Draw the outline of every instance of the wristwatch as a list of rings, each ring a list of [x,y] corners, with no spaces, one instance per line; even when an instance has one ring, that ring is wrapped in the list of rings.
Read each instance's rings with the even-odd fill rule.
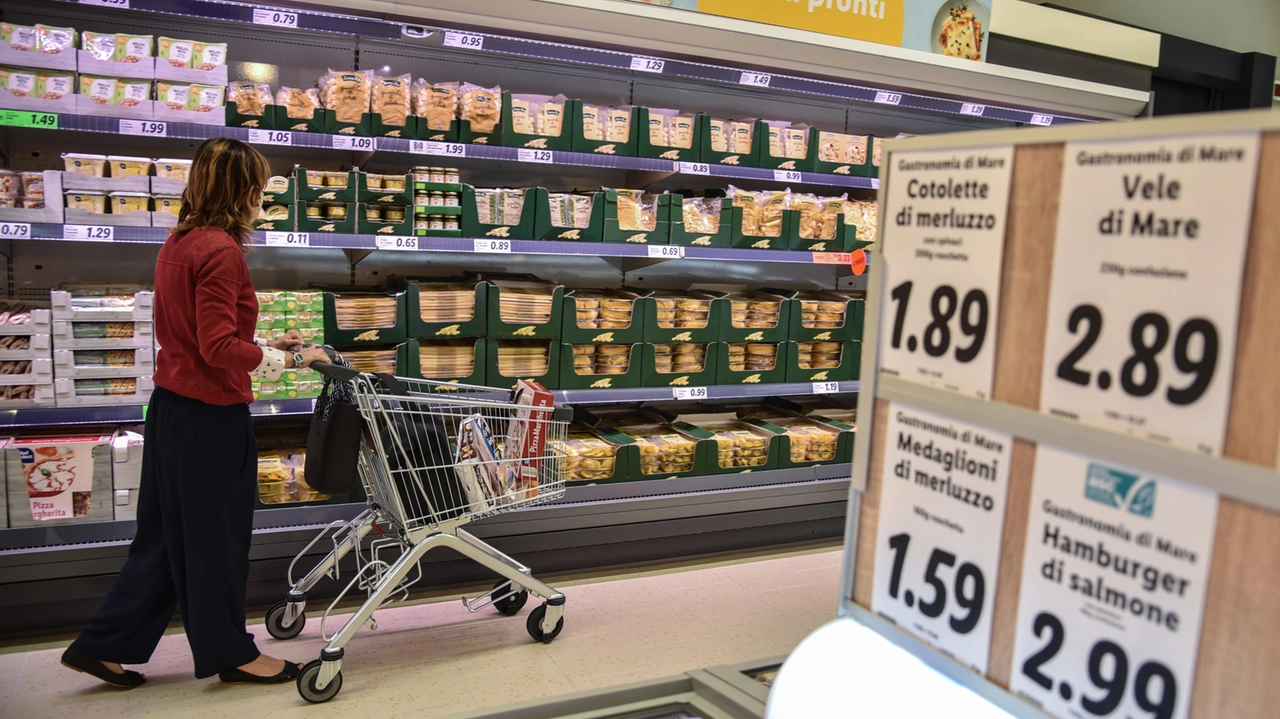
[[[303,368],[304,364],[304,359],[303,355],[299,352],[294,351],[292,354],[293,359],[295,368]]]

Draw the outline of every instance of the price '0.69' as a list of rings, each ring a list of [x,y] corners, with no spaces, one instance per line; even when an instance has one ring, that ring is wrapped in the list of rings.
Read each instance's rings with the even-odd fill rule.
[[[1129,337],[1133,353],[1123,361],[1118,373],[1120,386],[1124,393],[1137,398],[1147,397],[1159,389],[1161,373],[1157,357],[1173,338],[1173,364],[1181,373],[1195,375],[1193,380],[1184,387],[1168,386],[1164,394],[1170,404],[1180,406],[1192,404],[1201,398],[1209,387],[1215,374],[1219,348],[1218,332],[1213,322],[1204,318],[1189,318],[1173,334],[1167,317],[1157,312],[1146,312],[1136,317],[1130,326]],[[1113,374],[1105,369],[1093,373],[1078,366],[1101,336],[1103,329],[1103,313],[1097,306],[1089,304],[1075,306],[1068,318],[1067,329],[1073,335],[1082,334],[1079,343],[1058,363],[1056,377],[1087,388],[1092,383],[1105,392],[1111,387]],[[1198,358],[1190,356],[1193,343],[1200,345]]]
[[[1100,639],[1090,649],[1087,669],[1090,682],[1104,693],[1094,698],[1083,692],[1079,695],[1081,708],[1093,716],[1107,716],[1113,713],[1124,700],[1129,680],[1129,658],[1124,648],[1109,639]],[[1134,675],[1133,688],[1133,699],[1142,710],[1151,712],[1151,719],[1172,719],[1177,705],[1177,681],[1172,671],[1161,662],[1147,661],[1141,664]],[[1041,669],[1060,652],[1066,639],[1064,625],[1057,616],[1049,612],[1040,612],[1034,618],[1032,627],[1036,637],[1043,638],[1047,630],[1047,643],[1021,664],[1021,673],[1047,691],[1054,690],[1054,680]],[[1065,680],[1057,684],[1058,694],[1063,700],[1070,701],[1076,694],[1076,690]],[[1152,682],[1159,679],[1159,695],[1152,698]]]
[[[947,354],[952,342],[951,320],[959,313],[959,329],[962,334],[972,338],[971,342],[963,348],[958,341],[955,348],[955,359],[962,364],[970,362],[978,356],[985,342],[989,321],[989,305],[985,291],[978,289],[971,290],[959,301],[956,289],[949,285],[941,285],[935,289],[930,299],[931,322],[924,328],[920,342],[914,333],[907,338],[907,350],[914,353],[921,343],[926,354],[932,357],[941,357]],[[890,345],[895,349],[901,348],[908,306],[914,286],[914,281],[906,281],[893,288],[890,295],[896,305]]]
[[[947,618],[952,630],[959,634],[967,634],[975,629],[981,618],[985,597],[985,579],[980,567],[965,561],[957,569],[954,579],[954,604],[966,612],[962,616],[952,615]],[[948,589],[945,582],[937,576],[940,567],[954,567],[957,559],[954,554],[935,548],[930,556],[923,580],[933,588],[934,596],[926,602],[909,588],[902,593],[902,599],[908,607],[917,606],[920,612],[927,617],[937,619],[946,611],[948,600]],[[911,537],[910,533],[900,533],[889,537],[888,543],[894,555],[888,591],[890,598],[899,599],[903,570]]]

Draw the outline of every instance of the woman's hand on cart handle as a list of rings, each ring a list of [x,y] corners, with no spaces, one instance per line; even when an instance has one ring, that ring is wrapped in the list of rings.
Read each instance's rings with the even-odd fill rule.
[[[306,345],[296,345],[290,348],[286,366],[290,368],[300,367],[305,369],[315,363],[330,363],[330,356],[322,346],[311,344]]]
[[[287,352],[291,351],[293,347],[305,344],[306,340],[298,330],[292,330],[273,341],[269,342],[268,346]]]

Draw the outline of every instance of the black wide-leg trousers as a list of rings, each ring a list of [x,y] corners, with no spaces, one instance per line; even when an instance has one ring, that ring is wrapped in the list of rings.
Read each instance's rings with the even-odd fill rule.
[[[148,662],[177,607],[181,615],[194,660],[197,679],[252,662],[260,654],[245,627],[245,605],[256,481],[256,446],[248,405],[214,406],[156,387],[150,401],[145,426],[145,439],[136,533],[125,564],[97,616],[71,645],[83,655],[103,661],[134,665]]]

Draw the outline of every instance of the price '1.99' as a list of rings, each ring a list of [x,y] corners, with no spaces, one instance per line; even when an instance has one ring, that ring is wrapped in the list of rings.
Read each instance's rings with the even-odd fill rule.
[[[911,539],[910,533],[900,533],[889,537],[888,543],[893,553],[893,562],[889,584],[888,593],[891,598],[903,601],[907,607],[915,607],[927,617],[935,619],[942,616],[950,603],[961,611],[948,616],[948,625],[958,634],[967,634],[975,629],[980,621],[985,600],[985,579],[980,567],[968,562],[961,563],[955,572],[951,589],[938,574],[945,568],[956,567],[956,555],[936,547],[930,555],[923,579],[923,584],[931,588],[933,596],[927,601],[913,589],[902,590],[903,572]]]
[[[910,353],[921,349],[931,357],[943,357],[954,347],[954,358],[962,364],[970,362],[978,356],[985,344],[990,323],[990,310],[986,293],[980,289],[972,289],[960,297],[956,289],[949,285],[939,285],[929,298],[930,321],[924,328],[917,328],[906,337],[906,348]],[[909,331],[904,326],[915,283],[907,280],[892,289],[891,298],[894,305],[894,317],[891,336],[891,346],[895,349],[902,348],[903,336]],[[953,339],[953,319],[956,335]]]

